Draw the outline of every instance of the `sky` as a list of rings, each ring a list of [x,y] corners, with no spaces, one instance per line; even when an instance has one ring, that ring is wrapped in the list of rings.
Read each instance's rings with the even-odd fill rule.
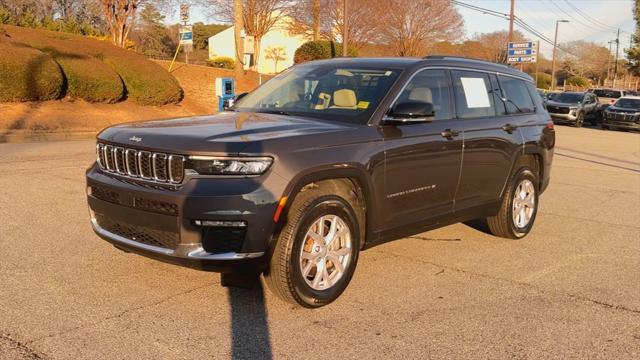
[[[558,42],[578,40],[594,41],[608,48],[608,41],[616,38],[616,29],[621,28],[620,45],[620,57],[624,56],[624,49],[629,47],[630,36],[634,32],[635,24],[632,14],[633,0],[515,0],[515,15],[546,37],[553,40],[556,20],[569,20],[569,23],[560,23],[559,28]],[[508,30],[508,20],[486,14],[460,6],[457,7],[464,20],[465,38],[471,38],[475,33],[492,32],[498,30]],[[506,14],[510,11],[510,0],[460,0],[460,2]],[[191,22],[201,21],[207,23],[217,22],[212,18],[208,17],[206,9],[198,8],[191,8]],[[551,57],[552,45],[540,40],[540,51],[547,57]],[[539,40],[536,36],[524,31],[516,25],[515,29],[520,30],[530,40]],[[177,22],[177,10],[173,15],[168,17],[168,22],[173,23]],[[572,6],[578,8],[580,12],[576,11]]]

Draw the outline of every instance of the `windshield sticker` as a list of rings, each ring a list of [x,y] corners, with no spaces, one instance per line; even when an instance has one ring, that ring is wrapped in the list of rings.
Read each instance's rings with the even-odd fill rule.
[[[461,80],[468,109],[469,108],[486,108],[490,107],[490,103],[488,94],[487,89],[485,85],[484,79],[480,78],[474,78],[462,77]]]
[[[357,105],[357,108],[360,109],[366,109],[368,108],[370,103],[366,101],[359,101]]]

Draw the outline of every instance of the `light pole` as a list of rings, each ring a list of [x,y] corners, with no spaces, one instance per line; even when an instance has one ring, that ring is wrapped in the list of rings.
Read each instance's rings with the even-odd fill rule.
[[[555,70],[556,68],[556,51],[557,47],[558,29],[558,24],[562,22],[567,23],[570,21],[568,20],[558,20],[556,21],[555,34],[552,61],[552,79],[551,90],[555,90],[556,86]]]

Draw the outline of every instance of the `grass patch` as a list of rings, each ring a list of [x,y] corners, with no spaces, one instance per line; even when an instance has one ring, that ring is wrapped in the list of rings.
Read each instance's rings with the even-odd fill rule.
[[[58,99],[64,94],[64,80],[62,72],[57,63],[47,54],[27,46],[6,41],[0,41],[0,102],[25,101],[40,101]]]

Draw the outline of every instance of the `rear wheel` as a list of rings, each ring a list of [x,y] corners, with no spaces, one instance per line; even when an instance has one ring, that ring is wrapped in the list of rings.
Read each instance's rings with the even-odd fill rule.
[[[497,215],[487,218],[487,223],[492,234],[505,238],[516,239],[522,238],[528,234],[532,227],[537,213],[538,203],[538,192],[539,184],[537,176],[533,173],[529,167],[523,167],[518,170],[512,178],[510,185],[504,195],[501,207]]]
[[[359,253],[360,236],[357,216],[349,199],[349,194],[328,194],[318,189],[310,189],[299,194],[289,212],[289,217],[277,241],[271,260],[269,269],[265,274],[266,283],[275,294],[284,300],[310,308],[323,306],[335,300],[346,288],[354,273]]]

